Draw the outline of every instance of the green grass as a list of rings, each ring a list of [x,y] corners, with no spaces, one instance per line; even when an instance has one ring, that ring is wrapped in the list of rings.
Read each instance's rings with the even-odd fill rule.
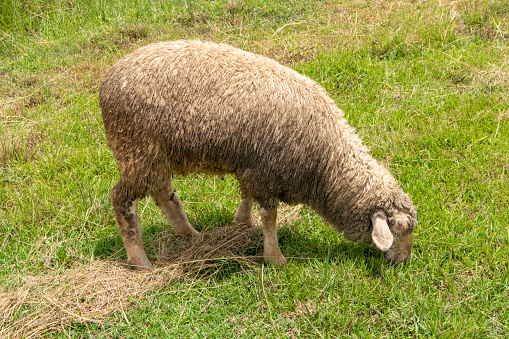
[[[286,268],[225,264],[217,271],[196,274],[165,285],[126,306],[124,314],[116,313],[103,322],[70,325],[55,335],[62,337],[275,337],[435,337],[439,338],[478,337],[502,338],[509,333],[509,1],[311,1],[241,0],[219,1],[110,1],[88,0],[66,1],[1,1],[0,10],[0,283],[6,292],[21,286],[27,276],[51,274],[97,259],[123,261],[127,260],[114,221],[108,193],[118,178],[115,162],[105,142],[96,90],[105,71],[124,54],[150,42],[181,38],[219,41],[274,58],[323,84],[376,157],[390,168],[419,209],[412,261],[396,268],[387,267],[378,254],[364,246],[345,241],[309,209],[303,209],[296,220],[280,229],[281,250],[290,260]],[[234,179],[193,176],[174,180],[191,222],[199,229],[219,227],[231,221],[240,196]],[[155,239],[168,228],[164,218],[148,198],[139,208],[147,239]],[[156,249],[148,244],[148,257],[155,259]]]

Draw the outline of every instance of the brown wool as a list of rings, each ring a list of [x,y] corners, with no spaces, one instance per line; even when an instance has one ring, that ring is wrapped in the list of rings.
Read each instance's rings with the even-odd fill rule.
[[[219,175],[231,173],[238,179],[243,199],[235,220],[249,222],[252,203],[258,203],[264,228],[266,261],[285,264],[275,239],[275,213],[279,202],[294,204],[302,203],[311,207],[349,240],[365,242],[385,252],[388,259],[398,262],[410,256],[412,232],[416,224],[416,210],[408,196],[403,192],[390,172],[372,158],[344,117],[343,113],[322,87],[307,77],[268,58],[240,50],[229,45],[197,41],[171,41],[157,43],[142,47],[118,61],[106,75],[100,88],[99,97],[108,144],[117,160],[121,178],[112,191],[113,206],[130,260],[134,265],[149,266],[150,262],[136,257],[144,254],[141,242],[141,228],[135,205],[129,207],[128,202],[136,202],[147,194],[151,194],[178,233],[196,235],[171,188],[171,174],[185,174],[196,172]]]

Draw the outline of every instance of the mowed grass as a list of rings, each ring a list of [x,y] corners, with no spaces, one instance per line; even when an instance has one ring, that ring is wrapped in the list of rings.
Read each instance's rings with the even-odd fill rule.
[[[305,74],[324,86],[372,151],[373,156],[388,166],[419,209],[412,261],[397,267],[388,267],[379,254],[365,246],[345,241],[307,207],[281,225],[279,243],[289,265],[281,269],[268,267],[259,260],[256,265],[241,265],[232,260],[219,259],[220,265],[183,275],[135,299],[102,321],[65,324],[55,333],[38,333],[50,337],[258,337],[262,338],[325,337],[480,337],[501,338],[509,334],[509,1],[470,1],[240,1],[50,1],[2,1],[0,9],[0,281],[4,293],[20,289],[32,277],[64,274],[67,269],[101,260],[124,263],[127,259],[114,220],[108,193],[119,178],[115,162],[106,144],[96,92],[102,76],[116,60],[138,47],[156,41],[175,39],[200,39],[224,42],[271,57]],[[216,178],[193,174],[187,178],[175,177],[174,185],[194,226],[207,232],[231,223],[240,197],[234,177]],[[157,239],[171,230],[155,205],[148,198],[139,205],[150,259],[157,262]],[[37,311],[38,304],[21,306],[13,315],[13,322]],[[248,257],[263,254],[260,245],[253,251],[238,251]]]

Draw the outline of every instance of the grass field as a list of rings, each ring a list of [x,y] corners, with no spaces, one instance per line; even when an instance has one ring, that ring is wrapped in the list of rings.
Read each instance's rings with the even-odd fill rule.
[[[270,338],[307,338],[363,337],[502,338],[509,334],[509,0],[409,1],[369,0],[322,1],[306,0],[201,0],[179,1],[139,0],[0,0],[0,268],[0,337],[119,338],[204,338],[247,337]],[[259,230],[231,231],[234,236],[219,233],[231,224],[240,196],[234,177],[217,178],[194,175],[174,181],[192,224],[229,251],[196,253],[187,239],[176,237],[152,201],[145,199],[139,207],[149,259],[159,264],[154,271],[141,274],[122,268],[127,259],[114,220],[108,192],[118,179],[116,164],[106,144],[97,97],[98,86],[107,69],[120,57],[147,43],[173,39],[199,39],[223,42],[270,57],[306,75],[324,86],[372,151],[373,156],[388,166],[419,209],[412,261],[389,268],[380,255],[366,246],[345,241],[307,207],[284,207],[279,242],[289,264],[281,269],[265,266],[258,257],[263,252]]]

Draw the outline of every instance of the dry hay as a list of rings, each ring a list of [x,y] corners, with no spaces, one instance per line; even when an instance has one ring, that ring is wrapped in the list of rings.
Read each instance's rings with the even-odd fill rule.
[[[87,323],[99,323],[107,319],[112,312],[123,314],[127,323],[130,323],[125,315],[125,308],[148,292],[169,283],[174,279],[183,278],[192,273],[207,271],[211,274],[218,271],[227,262],[235,261],[244,266],[258,265],[259,255],[247,256],[246,251],[260,252],[262,247],[261,233],[255,218],[254,226],[241,224],[216,228],[211,232],[203,231],[201,237],[192,240],[170,234],[163,234],[158,241],[158,259],[156,267],[150,271],[136,272],[119,263],[95,260],[86,265],[82,264],[61,273],[52,273],[47,275],[22,277],[25,283],[15,291],[0,294],[0,338],[26,338],[43,337],[53,332],[57,332],[72,324]],[[282,210],[280,221],[288,224],[299,214],[300,206]]]

